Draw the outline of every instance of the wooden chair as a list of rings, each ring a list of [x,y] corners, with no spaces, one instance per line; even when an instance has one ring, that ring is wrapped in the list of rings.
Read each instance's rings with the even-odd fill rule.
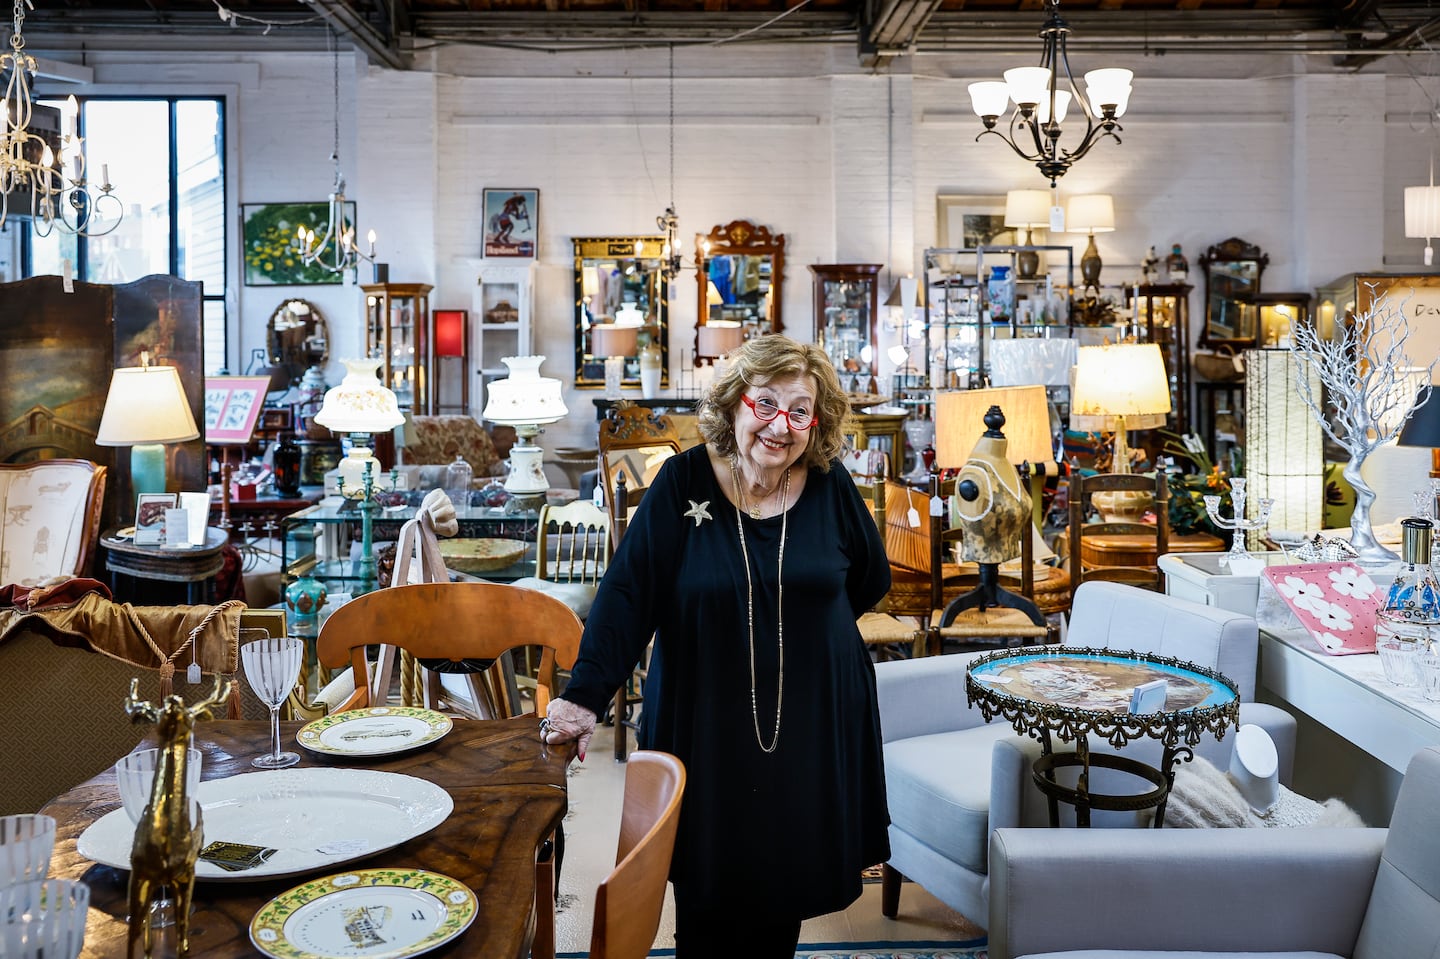
[[[589,956],[593,959],[645,959],[658,931],[686,776],[685,768],[679,759],[667,753],[641,750],[633,753],[627,766],[620,834],[614,870],[597,886]]]
[[[889,612],[888,597],[860,617],[857,623],[862,639],[867,647],[875,648],[878,660],[895,659],[894,650],[901,645],[915,651],[924,634],[917,624],[907,624]],[[872,515],[883,540],[887,527],[887,493],[885,464],[882,460],[876,473],[869,476],[870,483],[863,483],[864,476],[856,476],[857,487],[870,506]]]
[[[1127,583],[1163,592],[1163,576],[1157,567],[1113,566],[1085,566],[1082,559],[1082,538],[1107,535],[1136,535],[1154,541],[1156,558],[1167,552],[1169,536],[1168,513],[1169,490],[1164,474],[1159,472],[1153,477],[1141,474],[1101,474],[1085,477],[1076,472],[1071,475],[1069,482],[1069,509],[1068,547],[1071,584],[1076,590],[1084,581],[1095,580]],[[1128,522],[1085,523],[1094,493],[1130,491],[1153,494],[1156,523]]]

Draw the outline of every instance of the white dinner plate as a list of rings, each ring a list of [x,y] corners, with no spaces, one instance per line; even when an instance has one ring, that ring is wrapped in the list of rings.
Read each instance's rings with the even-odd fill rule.
[[[297,742],[308,750],[327,755],[365,757],[393,754],[417,748],[440,739],[452,729],[452,720],[443,714],[429,709],[396,706],[353,709],[325,716],[306,724],[297,734]]]
[[[346,959],[353,957],[411,957],[427,952],[456,937],[473,922],[479,907],[474,893],[462,883],[437,873],[411,869],[374,869],[329,876],[304,883],[274,898],[259,910],[250,925],[250,940],[261,952],[276,959]]]
[[[251,869],[232,872],[202,859],[196,865],[196,879],[236,882],[303,874],[364,858],[424,834],[447,819],[454,802],[444,788],[416,777],[372,770],[333,768],[294,768],[243,774],[199,783],[198,798],[202,808],[204,843],[219,841],[258,845],[278,850],[265,862]],[[90,860],[120,869],[129,870],[134,827],[122,807],[91,824],[78,838],[77,851]],[[320,847],[346,841],[344,852],[319,852]]]

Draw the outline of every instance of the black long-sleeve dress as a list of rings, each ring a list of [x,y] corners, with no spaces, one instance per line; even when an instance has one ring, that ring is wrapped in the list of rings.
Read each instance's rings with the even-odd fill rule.
[[[597,592],[565,698],[601,714],[654,635],[638,741],[642,748],[671,751],[687,765],[687,782],[671,876],[692,903],[713,903],[717,914],[750,908],[801,919],[842,909],[859,896],[861,870],[889,856],[881,739],[873,668],[855,623],[889,589],[889,569],[878,531],[852,481],[838,465],[826,474],[812,468],[800,496],[790,507],[783,573],[783,702],[778,747],[768,755],[759,747],[752,712],[747,595],[753,594],[755,697],[760,739],[768,746],[774,737],[778,664],[777,576],[782,518],[743,519],[754,587],[748,587],[734,509],[713,474],[705,447],[698,446],[667,461],[646,493]]]

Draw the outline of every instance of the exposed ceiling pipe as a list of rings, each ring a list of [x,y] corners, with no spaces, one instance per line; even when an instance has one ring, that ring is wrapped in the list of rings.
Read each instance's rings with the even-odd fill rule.
[[[353,8],[344,0],[304,0],[305,4],[323,17],[340,36],[348,40],[358,49],[364,52],[369,60],[397,70],[408,70],[410,65],[400,53],[394,42],[383,37]]]

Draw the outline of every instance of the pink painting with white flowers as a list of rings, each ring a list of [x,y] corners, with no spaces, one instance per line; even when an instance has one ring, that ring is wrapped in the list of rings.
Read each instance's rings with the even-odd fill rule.
[[[1374,652],[1376,644],[1376,619],[1384,598],[1383,593],[1362,569],[1352,563],[1315,563],[1266,567],[1262,572],[1278,594],[1324,651],[1333,655],[1343,655]]]

